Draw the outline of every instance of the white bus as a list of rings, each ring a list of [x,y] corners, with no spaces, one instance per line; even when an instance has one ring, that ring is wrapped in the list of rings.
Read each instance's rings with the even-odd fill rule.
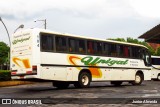
[[[151,70],[152,74],[151,72],[152,76],[152,79],[155,80],[160,80],[160,56],[151,56],[152,68],[152,72]]]
[[[11,48],[11,69],[12,79],[22,79],[26,80],[33,79],[48,80],[53,82],[53,86],[60,88],[67,88],[70,84],[74,84],[74,87],[85,88],[90,86],[90,82],[95,81],[110,81],[114,85],[120,85],[124,82],[128,82],[134,85],[140,85],[143,80],[151,80],[151,71],[150,73],[151,68],[149,67],[150,63],[150,56],[146,47],[141,45],[128,43],[120,42],[109,40],[105,40],[92,38],[74,35],[54,32],[48,30],[35,28],[33,29],[27,29],[19,31],[14,34],[11,39],[12,43]]]

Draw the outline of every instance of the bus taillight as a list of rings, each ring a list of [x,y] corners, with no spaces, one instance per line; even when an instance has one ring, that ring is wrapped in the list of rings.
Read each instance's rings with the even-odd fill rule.
[[[26,71],[26,74],[32,74],[32,71]]]
[[[11,70],[11,75],[15,75],[17,72],[17,70]]]
[[[32,66],[32,71],[33,73],[37,73],[37,66]]]

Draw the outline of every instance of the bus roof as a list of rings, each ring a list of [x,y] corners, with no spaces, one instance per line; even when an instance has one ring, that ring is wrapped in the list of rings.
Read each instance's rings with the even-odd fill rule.
[[[160,58],[160,56],[151,56],[151,58]]]
[[[148,47],[139,44],[131,43],[116,41],[112,40],[108,40],[96,38],[88,37],[77,35],[65,33],[61,33],[49,30],[37,28],[30,28],[32,29],[28,29],[20,30],[22,31],[21,32],[25,30],[26,32],[28,30],[30,32],[35,31],[40,33],[40,32],[44,33],[48,33],[58,35],[68,36],[73,37],[81,38],[85,39],[89,39],[94,40],[107,42],[114,43],[123,44],[127,45],[138,46],[146,48]],[[15,32],[17,33],[21,31],[19,31]]]

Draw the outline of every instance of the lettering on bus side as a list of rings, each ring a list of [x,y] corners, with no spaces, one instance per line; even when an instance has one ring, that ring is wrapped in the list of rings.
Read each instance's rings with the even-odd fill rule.
[[[12,43],[14,45],[18,43],[21,43],[30,39],[30,37],[26,37],[28,38],[15,39]]]
[[[125,61],[121,60],[114,60],[110,58],[106,60],[104,59],[99,58],[101,57],[94,58],[90,56],[89,57],[85,57],[81,59],[81,62],[85,64],[83,65],[90,65],[103,64],[107,64],[108,66],[112,66],[116,64],[119,65],[126,65],[128,62],[128,60],[123,60]]]

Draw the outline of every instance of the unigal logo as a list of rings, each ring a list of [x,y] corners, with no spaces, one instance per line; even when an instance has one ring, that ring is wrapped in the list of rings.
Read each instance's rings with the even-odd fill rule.
[[[102,59],[99,57],[94,58],[91,56],[84,57],[82,58],[79,56],[68,55],[68,60],[71,65],[74,65],[78,67],[75,67],[79,70],[83,69],[80,67],[84,65],[80,65],[80,63],[82,63],[87,66],[90,66],[89,69],[90,70],[93,77],[96,78],[101,78],[102,76],[102,72],[100,68],[97,66],[100,64],[105,64],[109,66],[112,66],[116,64],[119,65],[126,65],[128,62],[128,60],[123,60],[125,61],[121,60],[114,60],[110,58],[106,60],[104,59]]]
[[[113,60],[110,58],[106,60],[104,59],[99,58],[101,57],[94,58],[90,56],[89,57],[85,57],[81,59],[81,62],[85,64],[85,65],[89,65],[102,64],[107,64],[109,66],[116,65],[114,64],[121,65],[126,65],[128,62],[128,60],[123,60],[125,61],[121,60]]]
[[[14,45],[20,42],[21,43],[30,39],[30,37],[25,38],[17,39],[12,42],[13,44]]]

